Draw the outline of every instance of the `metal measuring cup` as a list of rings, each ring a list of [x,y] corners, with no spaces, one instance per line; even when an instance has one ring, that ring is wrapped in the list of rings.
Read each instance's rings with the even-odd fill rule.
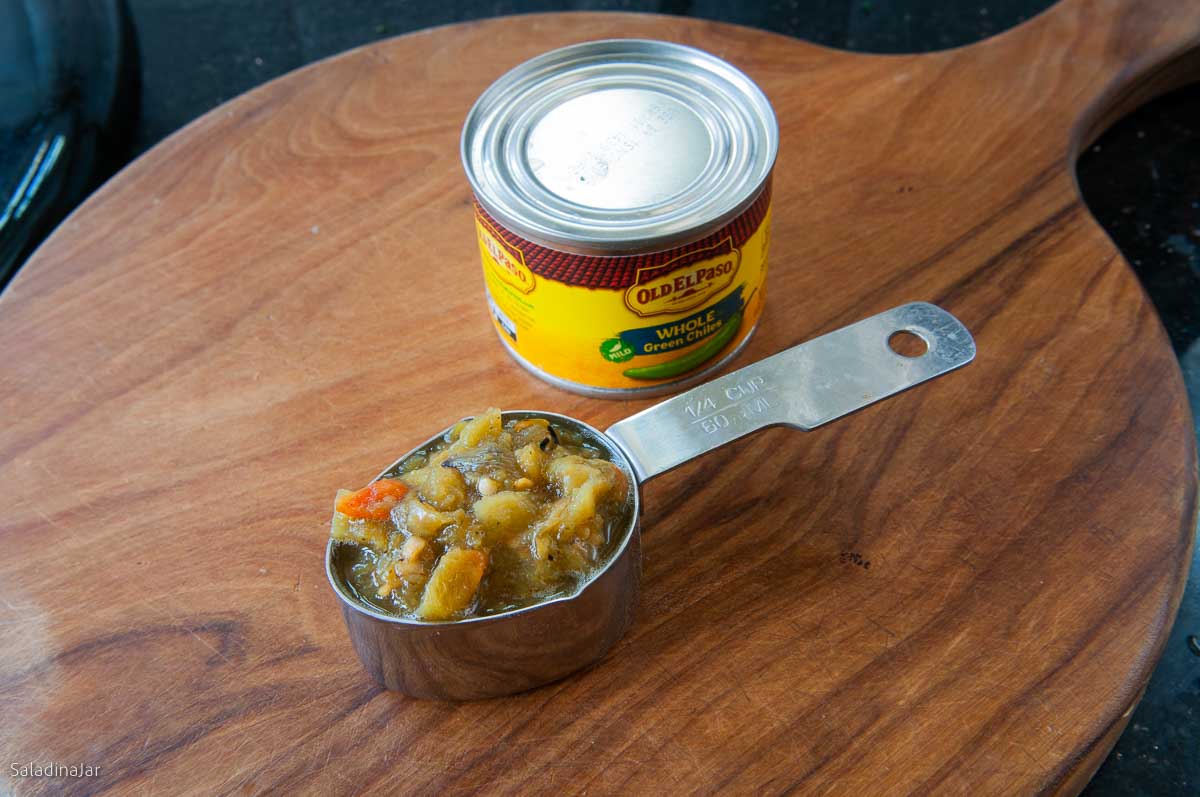
[[[330,541],[326,553],[326,574],[338,598],[354,648],[368,673],[383,686],[416,697],[464,700],[511,694],[557,680],[600,659],[620,639],[632,621],[640,584],[640,485],[647,480],[754,431],[779,424],[807,431],[969,363],[977,352],[971,334],[953,315],[931,304],[919,302],[900,306],[791,348],[692,389],[619,422],[603,433],[576,419],[543,411],[504,411],[504,420],[543,417],[562,428],[571,428],[623,469],[629,482],[628,522],[608,562],[574,593],[499,614],[449,622],[426,622],[387,614],[358,600],[347,584],[348,544]],[[898,332],[912,333],[925,342],[926,352],[912,357],[894,352],[889,341]],[[377,479],[395,475],[406,460],[442,439],[445,429],[386,468]]]

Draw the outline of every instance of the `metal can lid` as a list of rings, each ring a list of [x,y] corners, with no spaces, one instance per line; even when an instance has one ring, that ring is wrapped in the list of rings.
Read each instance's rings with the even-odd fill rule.
[[[618,39],[583,43],[545,53],[507,72],[483,93],[468,114],[461,141],[462,160],[476,198],[489,214],[513,231],[536,243],[585,255],[658,250],[683,243],[733,219],[753,201],[771,174],[778,148],[778,127],[771,105],[759,87],[737,68],[699,49],[657,40]]]

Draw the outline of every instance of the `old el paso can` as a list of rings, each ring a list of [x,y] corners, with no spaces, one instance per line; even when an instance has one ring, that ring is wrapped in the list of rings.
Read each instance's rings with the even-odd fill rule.
[[[476,228],[491,316],[501,341],[521,364],[552,384],[589,395],[619,397],[666,392],[697,380],[735,354],[753,332],[763,307],[770,223],[771,175],[778,147],[778,126],[768,99],[747,76],[729,64],[700,50],[668,42],[625,39],[589,42],[545,53],[509,71],[484,92],[467,116],[462,138],[462,159],[475,196]]]

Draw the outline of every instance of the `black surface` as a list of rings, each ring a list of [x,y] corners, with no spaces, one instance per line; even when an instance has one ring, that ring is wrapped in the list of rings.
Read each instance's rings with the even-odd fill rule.
[[[551,2],[547,0],[470,0],[460,3],[394,0],[355,4],[341,0],[129,0],[142,51],[142,116],[133,136],[138,149],[145,149],[201,113],[261,83],[321,57],[376,40],[435,25],[516,12],[567,10],[620,10],[683,14],[755,26],[830,46],[872,52],[920,52],[967,44],[1008,28],[1050,6],[1049,0],[994,0],[990,2],[948,2],[941,0],[772,0],[738,3],[719,0]],[[1079,161],[1079,177],[1088,204],[1133,265],[1162,315],[1181,361],[1195,413],[1200,406],[1200,216],[1200,87],[1190,87],[1151,103],[1107,132]],[[1089,796],[1200,793],[1200,640],[1188,643],[1200,630],[1200,573],[1193,567],[1188,589],[1162,659],[1126,732],[1085,793]]]
[[[498,0],[449,3],[436,0],[375,0],[366,4],[330,0],[129,0],[144,56],[142,120],[137,136],[138,147],[146,148],[201,113],[265,81],[313,61],[373,41],[429,27],[497,15],[568,10],[651,12],[693,16],[758,27],[830,46],[873,52],[919,52],[966,44],[1004,30],[1050,6],[1052,0],[994,0],[990,2],[931,0],[679,0]]]
[[[135,113],[138,71],[134,38],[123,0],[0,0],[0,286],[53,227],[106,177],[128,160],[130,135]]]

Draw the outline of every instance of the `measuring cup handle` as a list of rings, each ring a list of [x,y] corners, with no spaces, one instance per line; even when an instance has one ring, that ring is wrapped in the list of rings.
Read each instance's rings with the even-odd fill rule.
[[[950,313],[932,304],[917,302],[900,306],[796,346],[680,394],[613,425],[606,432],[629,459],[641,483],[705,453],[760,429],[781,424],[807,431],[971,362],[977,351],[970,332]],[[891,336],[906,330],[925,342],[926,351],[918,356],[905,356],[891,349]]]

